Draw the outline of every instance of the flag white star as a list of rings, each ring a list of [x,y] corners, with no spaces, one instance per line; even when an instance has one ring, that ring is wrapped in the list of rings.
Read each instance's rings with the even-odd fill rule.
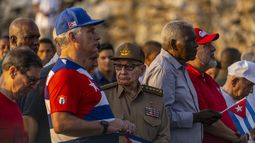
[[[91,80],[89,85],[93,87],[95,90],[96,93],[98,89],[96,85],[95,85]]]
[[[237,112],[242,112],[242,107],[238,105],[235,109],[236,109]]]

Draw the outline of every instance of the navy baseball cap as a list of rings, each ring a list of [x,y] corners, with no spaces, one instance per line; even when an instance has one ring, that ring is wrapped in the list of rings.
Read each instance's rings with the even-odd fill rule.
[[[84,9],[80,8],[67,8],[59,14],[56,19],[55,27],[57,35],[59,35],[77,27],[79,27],[91,25],[96,25],[104,22],[104,20],[100,20],[92,19],[91,18]]]

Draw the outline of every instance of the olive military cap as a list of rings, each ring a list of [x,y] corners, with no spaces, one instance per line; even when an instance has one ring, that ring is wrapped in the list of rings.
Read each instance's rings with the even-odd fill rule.
[[[139,62],[144,63],[145,57],[145,56],[141,48],[134,44],[130,43],[124,43],[122,44],[117,48],[115,52],[114,57],[110,58],[113,60],[123,59],[127,59],[139,61]]]

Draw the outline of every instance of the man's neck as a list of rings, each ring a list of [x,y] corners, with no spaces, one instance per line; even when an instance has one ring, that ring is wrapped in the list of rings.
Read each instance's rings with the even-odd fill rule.
[[[202,65],[201,63],[195,60],[191,61],[188,61],[188,65],[189,64],[196,69],[201,73],[205,73],[208,68],[207,67]]]
[[[113,76],[114,73],[113,70],[104,71],[102,70],[98,67],[99,72],[101,72],[106,79],[111,82],[113,79],[114,74]]]
[[[9,91],[11,91],[9,87],[8,89],[8,83],[5,82],[9,80],[6,80],[3,75],[0,77],[0,92],[5,96],[12,101],[16,101],[15,100],[14,96],[12,92]]]
[[[121,86],[124,88],[126,95],[133,97],[136,96],[139,89],[138,82],[135,83],[127,86]]]

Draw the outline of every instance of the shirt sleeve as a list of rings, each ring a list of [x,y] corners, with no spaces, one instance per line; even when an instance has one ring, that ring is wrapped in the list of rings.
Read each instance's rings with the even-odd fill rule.
[[[77,111],[77,108],[79,96],[79,83],[75,83],[80,80],[76,80],[76,71],[68,69],[63,69],[65,70],[58,71],[52,78],[49,83],[48,88],[50,99],[50,103],[51,113],[58,112],[67,112],[74,113],[74,115]]]
[[[193,125],[193,114],[192,112],[184,111],[180,109],[176,108],[178,107],[177,103],[175,103],[176,98],[176,78],[172,72],[163,67],[157,66],[154,67],[156,68],[152,68],[149,73],[148,72],[145,76],[144,83],[149,85],[152,86],[163,89],[163,96],[166,109],[171,124],[171,128],[191,128]],[[178,108],[182,108],[181,106]]]

